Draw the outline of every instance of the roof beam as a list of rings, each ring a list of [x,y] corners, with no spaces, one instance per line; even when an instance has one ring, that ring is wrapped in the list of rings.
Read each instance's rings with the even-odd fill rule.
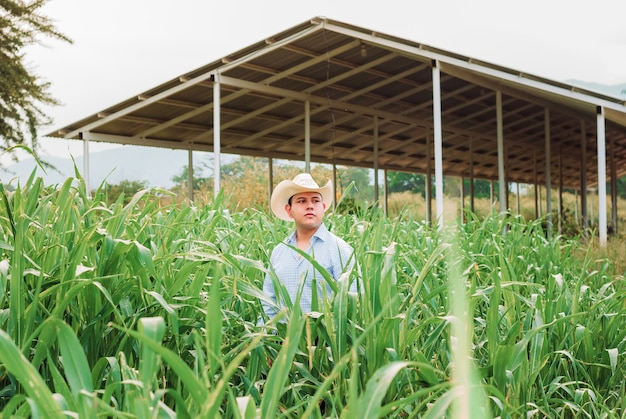
[[[359,41],[354,41],[348,43],[329,52],[324,56],[321,55],[299,65],[293,66],[287,70],[280,72],[275,72],[272,76],[265,79],[262,83],[270,84],[285,77],[298,72],[319,62],[322,62],[335,55],[340,54],[359,45]],[[136,136],[141,137],[148,136],[154,133],[174,125],[180,122],[193,117],[203,112],[210,112],[213,108],[213,103],[209,102],[208,104],[199,109],[192,111],[166,122],[159,126],[141,133]],[[221,104],[223,105],[245,95],[250,90],[240,90],[240,91],[221,98]],[[221,67],[220,71],[225,72],[232,66],[232,62],[225,66]],[[246,65],[247,61],[242,61],[240,65]],[[209,134],[212,136],[212,132]]]
[[[450,74],[449,70],[453,68],[495,78],[531,89],[569,98],[580,103],[589,104],[603,107],[620,111],[624,105],[618,100],[610,101],[605,98],[580,92],[576,87],[570,85],[568,90],[550,80],[512,70],[504,71],[508,69],[472,59],[468,57],[453,56],[449,54],[445,54],[428,49],[421,48],[384,37],[380,37],[373,33],[369,34],[352,29],[333,24],[329,22],[324,22],[325,28],[347,36],[367,41],[373,44],[378,45],[408,54],[412,58],[420,57],[428,61],[435,60],[441,62],[441,71]]]

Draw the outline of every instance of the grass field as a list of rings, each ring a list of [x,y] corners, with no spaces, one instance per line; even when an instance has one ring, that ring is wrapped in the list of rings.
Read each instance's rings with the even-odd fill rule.
[[[295,306],[264,327],[256,326],[264,296],[261,291],[269,251],[288,234],[290,226],[259,209],[230,210],[222,197],[198,207],[183,203],[160,206],[157,191],[140,191],[129,203],[106,204],[103,194],[88,195],[81,180],[69,179],[57,188],[45,188],[40,180],[33,178],[13,192],[2,191],[0,219],[0,399],[3,417],[162,417],[199,418],[340,417],[344,418],[539,417],[623,418],[626,414],[626,291],[623,268],[616,266],[616,254],[623,260],[623,240],[598,249],[592,238],[581,240],[546,234],[540,221],[513,215],[469,215],[463,224],[451,223],[443,230],[433,229],[406,208],[391,220],[375,209],[327,216],[328,227],[356,247],[357,268],[335,285],[335,296],[320,296],[325,304],[319,312],[304,315]],[[350,281],[357,281],[363,291],[355,295],[347,292]]]

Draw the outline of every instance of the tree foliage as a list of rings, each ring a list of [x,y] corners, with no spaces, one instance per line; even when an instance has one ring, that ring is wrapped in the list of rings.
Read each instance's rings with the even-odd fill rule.
[[[40,105],[55,105],[59,103],[49,93],[50,83],[40,79],[27,65],[24,52],[25,47],[37,43],[39,34],[72,43],[69,38],[57,31],[50,19],[39,12],[48,0],[25,1],[15,0],[0,0],[0,137],[2,141],[0,147],[4,151],[17,144],[26,144],[29,136],[32,149],[37,150],[37,136],[38,128],[50,123],[49,117],[40,109]]]
[[[623,176],[625,177],[617,178],[617,195],[621,198],[626,199],[626,176]]]
[[[491,183],[486,180],[482,180],[474,179],[474,188],[473,192],[475,198],[489,198],[491,195]],[[469,195],[470,190],[470,186],[471,180],[465,177],[464,182],[464,191],[465,195]],[[494,182],[494,187],[497,188],[498,182]]]
[[[410,191],[410,192],[424,196],[425,190],[425,176],[421,174],[395,171],[390,171],[388,174],[388,190],[390,193]]]
[[[188,165],[184,165],[181,169],[181,172],[177,175],[173,176],[171,179],[177,186],[179,188],[184,187],[185,189],[188,185],[189,175],[189,169]],[[197,171],[193,169],[193,187],[194,191],[199,191],[210,186],[212,183],[212,178],[208,177],[204,177],[196,176]]]
[[[106,186],[107,204],[110,205],[115,202],[117,202],[122,196],[122,202],[125,204],[129,203],[133,196],[139,191],[148,188],[148,181],[127,180],[123,180],[118,184],[110,184]]]
[[[220,185],[227,193],[227,197],[232,208],[237,209],[248,207],[260,207],[267,206],[269,191],[268,160],[264,158],[247,156],[240,156],[236,159],[221,166],[221,178]],[[342,167],[337,169],[337,194],[342,197],[348,189],[351,200],[359,202],[373,201],[373,187],[371,183],[368,169],[353,167]],[[273,166],[273,172],[274,186],[279,182],[285,179],[292,179],[298,174],[303,172],[303,167],[297,164],[284,162]],[[213,176],[197,176],[194,169],[193,179],[194,189],[200,196],[213,196]],[[311,168],[311,175],[318,183],[323,184],[333,177],[332,169],[326,165],[318,164],[313,164]],[[176,183],[175,191],[187,188],[188,178],[188,166],[184,165],[179,174],[172,177],[172,181]],[[207,161],[200,163],[199,167],[207,168],[212,172],[213,162],[211,157]]]

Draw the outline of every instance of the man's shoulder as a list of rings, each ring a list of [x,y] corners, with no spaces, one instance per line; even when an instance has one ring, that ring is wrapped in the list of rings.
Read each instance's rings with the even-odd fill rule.
[[[341,237],[330,231],[328,231],[328,236],[329,240],[333,241],[340,247],[352,249],[352,247],[346,240]]]
[[[289,246],[293,246],[295,243],[295,232],[286,237],[281,241],[275,244],[273,248],[272,253],[274,253],[287,249],[289,249]]]

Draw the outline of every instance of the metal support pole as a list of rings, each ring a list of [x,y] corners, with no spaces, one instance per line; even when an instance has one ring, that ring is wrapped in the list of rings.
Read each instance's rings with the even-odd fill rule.
[[[469,140],[470,160],[470,182],[469,186],[470,202],[470,208],[472,213],[476,212],[475,211],[475,196],[474,198],[475,193],[474,186],[475,188],[474,169],[473,146],[473,140],[470,136]]]
[[[268,157],[268,205],[271,201],[271,196],[273,192],[273,159],[272,157]]]
[[[87,193],[90,193],[90,160],[89,145],[89,141],[88,136],[83,136],[83,132],[79,132],[79,137],[83,142],[83,177]]]
[[[611,181],[610,186],[611,186],[612,220],[612,233],[617,235],[618,227],[617,204],[617,174],[615,160],[615,145],[613,139],[610,139],[610,165]]]
[[[333,180],[332,178],[333,192],[333,209],[336,209],[337,195],[337,169],[336,164],[333,163],[332,168],[332,174]]]
[[[503,120],[502,109],[502,95],[500,91],[496,91],[496,112],[497,134],[498,169],[500,213],[505,213],[507,209],[507,187],[505,175],[504,154]]]
[[[521,215],[521,211],[520,192],[520,185],[518,181],[516,184],[516,213],[517,215]]]
[[[545,108],[544,113],[544,126],[545,148],[545,154],[546,158],[545,165],[546,206],[546,214],[548,226],[548,235],[551,235],[552,225],[551,198],[551,144],[550,121],[550,112],[549,108]]]
[[[535,219],[538,219],[540,215],[540,207],[539,188],[537,170],[537,154],[536,150],[533,150],[533,165],[534,169],[533,173],[534,191],[535,213]]]
[[[574,200],[575,205],[574,210],[574,218],[575,222],[578,222],[579,218],[579,203],[578,190],[575,189],[574,191],[575,197],[575,202]]]
[[[563,148],[559,147],[559,179],[558,202],[558,230],[560,235],[562,233],[563,223],[563,182],[562,153],[562,149]]]
[[[464,190],[464,178],[462,175],[460,178],[460,191],[459,189],[460,197],[460,219],[461,223],[464,223],[464,197],[465,199]]]
[[[188,177],[187,181],[188,191],[188,197],[190,202],[194,202],[194,181],[193,176],[194,172],[193,159],[193,152],[190,148],[188,151]]]
[[[598,171],[598,197],[599,243],[603,248],[607,243],[607,225],[606,202],[606,154],[605,123],[604,108],[601,106],[597,106],[597,149]]]
[[[310,118],[310,103],[307,99],[305,102],[305,163],[305,172],[310,174],[311,166],[310,168],[311,154],[311,141]]]
[[[213,94],[213,134],[214,172],[214,197],[218,197],[221,187],[220,183],[221,173],[221,98],[219,74],[218,72],[214,77]]]
[[[490,211],[492,215],[495,201],[495,196],[494,189],[495,189],[493,180],[491,180],[490,183],[490,206],[491,210]]]
[[[379,163],[379,142],[378,121],[378,117],[374,115],[374,154],[373,158],[374,178],[374,193],[375,197],[374,200],[377,206],[379,204],[379,167],[378,169]]]
[[[429,226],[432,221],[432,205],[431,207],[432,199],[432,180],[431,176],[432,170],[432,145],[430,132],[428,129],[426,136],[426,162],[425,187],[425,218]]]
[[[580,185],[581,193],[581,203],[582,227],[587,228],[589,224],[588,223],[587,190],[587,151],[586,136],[587,138],[585,121],[581,119],[581,165],[580,171],[581,173],[581,187]]]
[[[388,173],[386,169],[383,171],[384,175],[384,185],[383,183],[384,191],[384,214],[388,216]]]
[[[441,98],[441,86],[439,62],[436,60],[432,60],[433,104],[433,125],[435,164],[436,217],[438,222],[438,227],[442,229],[444,224],[443,213],[443,178],[442,155],[442,131]]]

